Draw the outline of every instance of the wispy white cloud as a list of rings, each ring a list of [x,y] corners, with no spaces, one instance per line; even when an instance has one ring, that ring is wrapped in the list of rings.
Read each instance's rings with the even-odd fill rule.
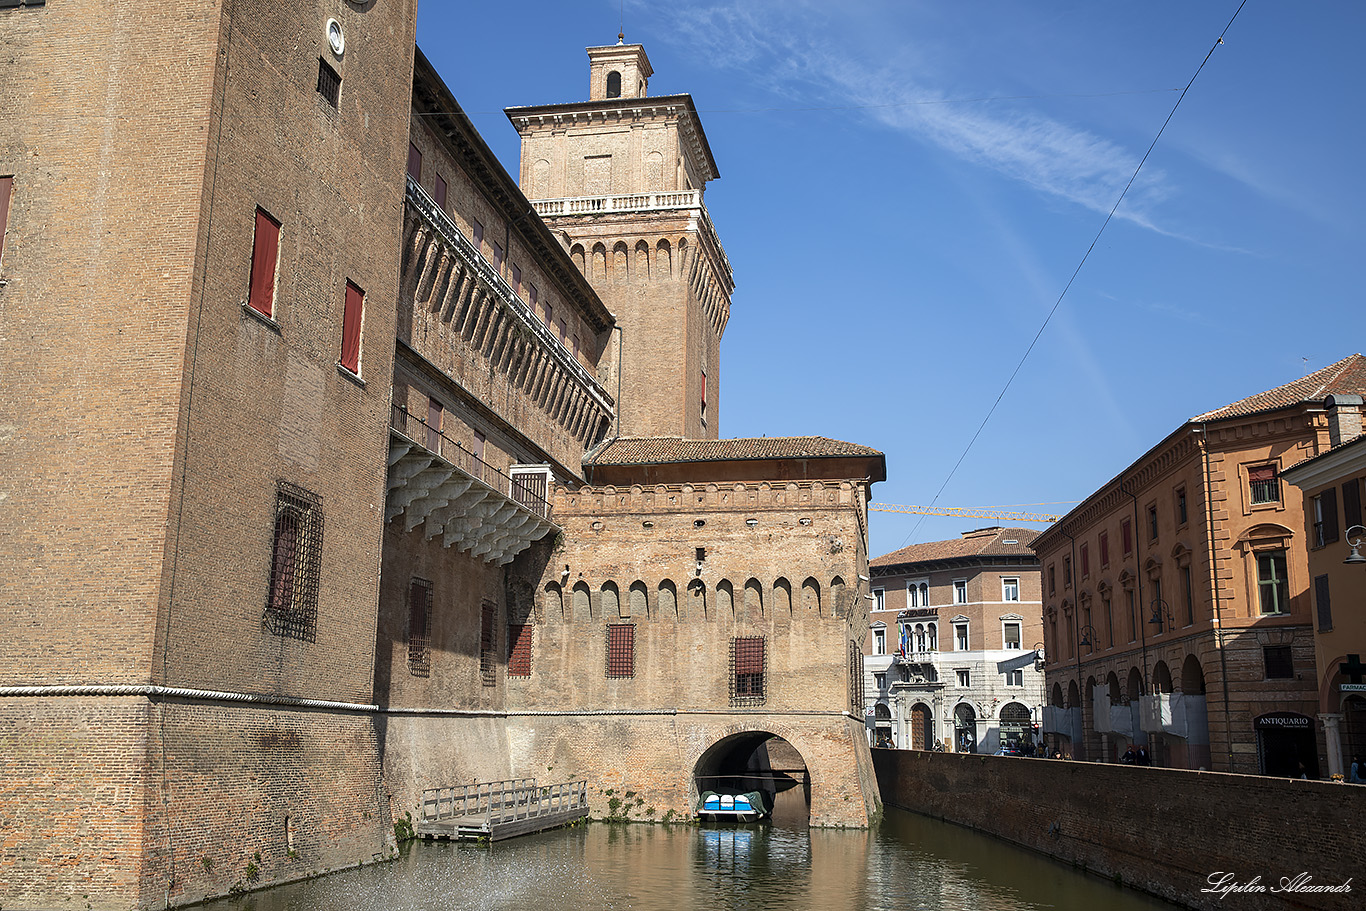
[[[743,74],[747,82],[783,98],[815,104],[860,106],[873,121],[1055,198],[1107,215],[1137,166],[1141,155],[1087,129],[1060,121],[1017,102],[995,102],[990,105],[951,103],[951,95],[909,48],[914,42],[908,40],[894,57],[842,41],[862,40],[871,33],[865,28],[852,37],[844,24],[851,14],[845,5],[836,18],[829,5],[803,0],[774,3],[763,0],[746,0],[742,3],[685,4],[669,15],[669,35],[692,52]],[[1154,212],[1173,191],[1166,174],[1148,164],[1130,190],[1115,216],[1162,234],[1202,243],[1158,224]],[[990,95],[979,87],[963,94]],[[875,36],[885,47],[887,35]]]

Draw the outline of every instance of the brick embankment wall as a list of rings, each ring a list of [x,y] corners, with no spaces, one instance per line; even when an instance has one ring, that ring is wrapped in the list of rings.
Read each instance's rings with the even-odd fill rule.
[[[873,749],[873,761],[884,802],[990,834],[1195,909],[1357,909],[1366,898],[1366,859],[1362,853],[1361,821],[1366,809],[1366,786],[1230,774],[1033,759]],[[1288,883],[1303,874],[1310,876],[1307,886],[1350,884],[1349,893],[1282,891],[1282,876]],[[1231,893],[1205,892],[1214,873],[1232,874],[1234,882],[1265,890]]]

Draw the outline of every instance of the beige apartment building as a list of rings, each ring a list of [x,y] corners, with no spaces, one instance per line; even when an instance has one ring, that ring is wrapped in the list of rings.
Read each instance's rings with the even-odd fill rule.
[[[1325,395],[1360,394],[1366,387],[1366,359],[1354,354],[1313,374],[1190,419],[1043,533],[1033,543],[1042,565],[1048,701],[1044,722],[1050,747],[1084,760],[1116,761],[1130,745],[1145,748],[1157,765],[1315,778],[1326,764],[1317,747],[1313,719],[1318,710],[1308,555],[1302,500],[1280,477],[1289,466],[1330,448],[1330,415],[1323,405]]]
[[[1043,709],[1041,605],[1038,562],[1030,547],[1037,529],[990,527],[963,533],[960,538],[908,546],[870,561],[872,603],[865,652],[865,718],[871,744],[884,747],[992,753],[1003,747],[1020,748],[1035,741]]]

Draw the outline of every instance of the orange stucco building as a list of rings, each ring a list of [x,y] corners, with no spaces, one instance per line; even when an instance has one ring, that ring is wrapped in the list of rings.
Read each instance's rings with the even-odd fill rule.
[[[1366,386],[1366,360],[1359,353],[1296,381],[1191,418],[1047,530],[1033,543],[1042,567],[1048,701],[1044,721],[1051,747],[1080,758],[1113,761],[1131,745],[1145,747],[1157,765],[1315,778],[1326,764],[1316,744],[1313,716],[1318,711],[1309,556],[1302,499],[1280,479],[1285,468],[1330,448],[1330,417],[1322,402],[1327,394],[1359,394]]]

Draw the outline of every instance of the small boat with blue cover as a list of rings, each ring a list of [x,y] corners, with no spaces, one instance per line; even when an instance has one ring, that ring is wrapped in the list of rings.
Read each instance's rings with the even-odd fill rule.
[[[769,812],[761,792],[753,791],[740,794],[729,794],[707,791],[702,794],[696,812],[700,818],[707,821],[753,822],[768,816]]]

